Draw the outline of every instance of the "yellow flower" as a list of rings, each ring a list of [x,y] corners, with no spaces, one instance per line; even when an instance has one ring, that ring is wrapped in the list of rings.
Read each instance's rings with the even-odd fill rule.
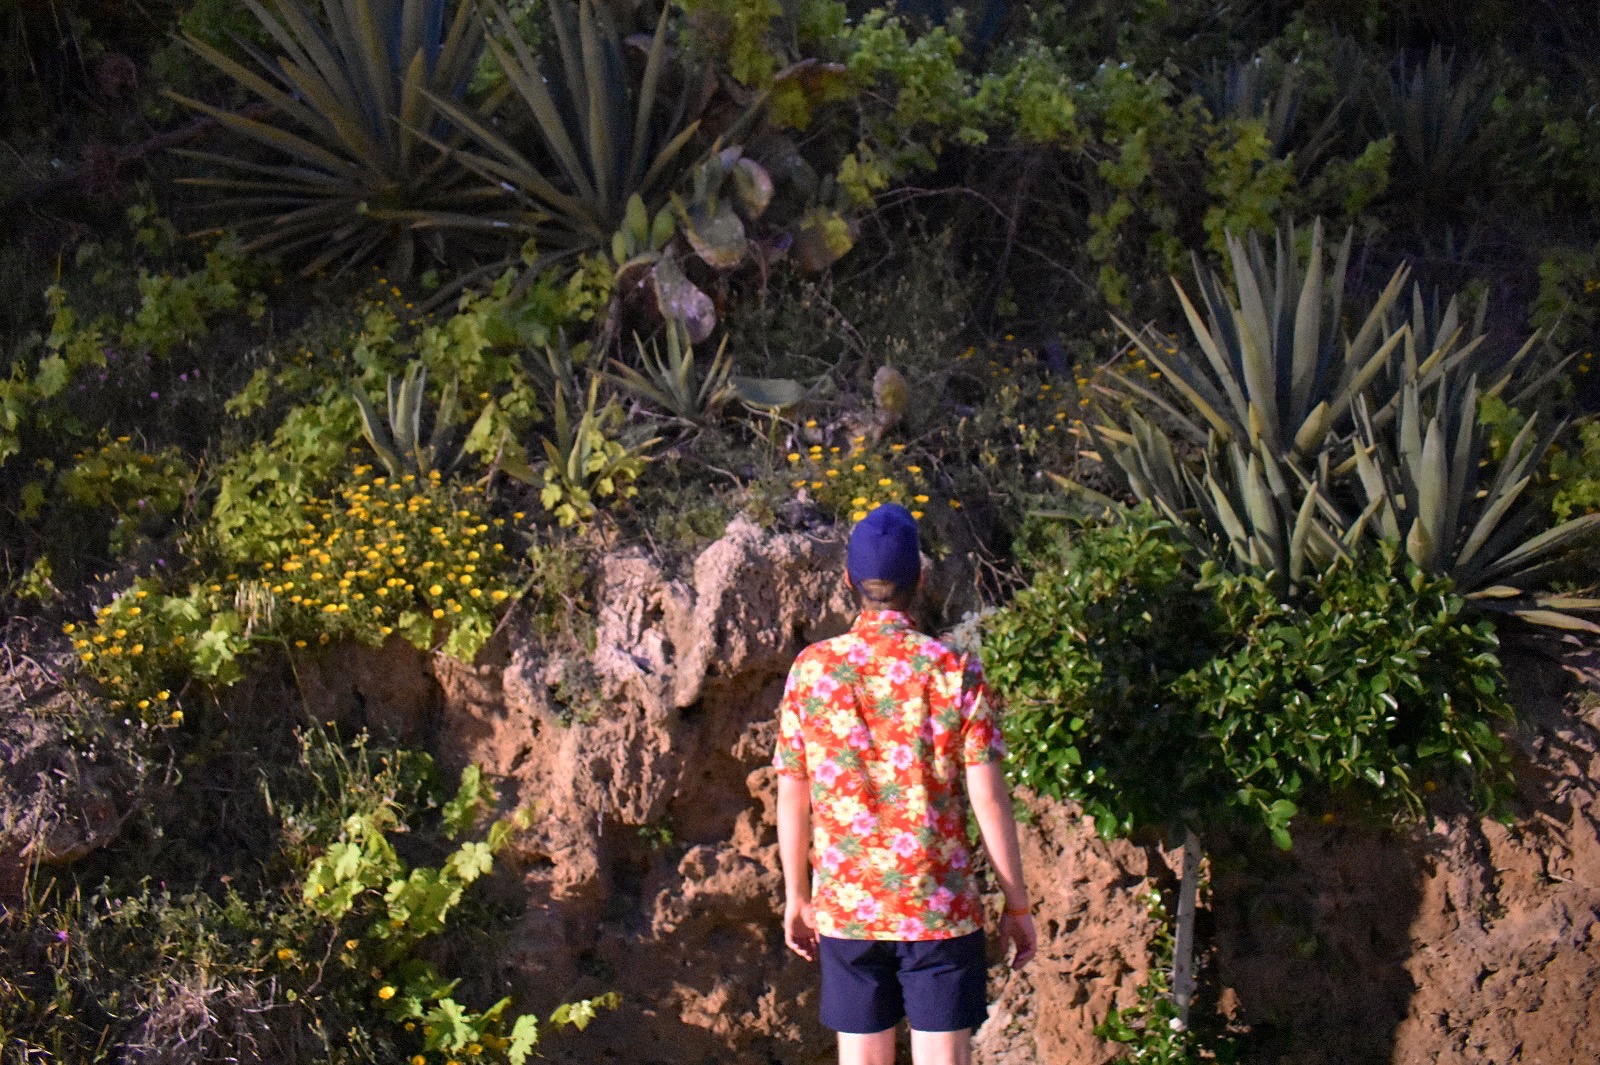
[[[181,724],[184,718],[183,710],[179,709],[174,709],[169,716],[169,718],[173,724]]]
[[[395,995],[396,991],[393,986],[386,985],[377,990],[377,997],[386,1001],[390,999]]]
[[[960,501],[956,499],[950,499],[947,504],[953,509],[960,509],[961,505]]]
[[[788,461],[792,463],[796,463],[800,461],[801,456],[796,452],[791,452],[786,455]]]
[[[922,468],[917,465],[908,465],[906,468],[907,472],[914,475],[920,474],[922,472]]]
[[[411,1065],[426,1065],[426,1058],[420,1054],[416,1054],[411,1059]]]
[[[857,496],[851,500],[852,505],[858,507],[865,506],[868,501],[866,497],[862,496]]]
[[[148,709],[151,704],[149,699],[141,699],[136,704],[138,709],[143,710]]]
[[[442,608],[435,608],[432,612],[432,617],[436,619],[444,618],[445,612]]]
[[[865,472],[867,466],[857,463],[852,468],[852,472],[857,473]]]
[[[867,516],[867,512],[862,510],[857,510],[852,513],[852,520],[857,521],[861,521]]]
[[[436,583],[430,586],[428,590],[429,594],[434,595],[442,594],[443,589],[442,586]]]
[[[354,939],[345,940],[345,947],[347,950],[354,951],[359,945],[359,941]]]
[[[73,623],[68,623],[63,626],[62,631],[67,634],[70,634],[76,631],[76,627]]]
[[[923,512],[920,510],[915,510],[910,513],[914,519],[920,520],[923,516]]]
[[[507,598],[508,594],[505,590],[498,589],[491,592],[491,599],[496,602],[500,602]]]
[[[286,947],[277,949],[276,956],[279,961],[289,961],[294,955],[294,951]]]
[[[881,487],[888,487],[894,483],[891,478],[884,477],[879,479],[877,483]]]

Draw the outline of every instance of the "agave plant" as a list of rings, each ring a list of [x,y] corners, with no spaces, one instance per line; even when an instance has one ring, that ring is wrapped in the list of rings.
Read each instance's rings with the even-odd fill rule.
[[[353,390],[361,418],[363,434],[392,477],[399,478],[408,473],[426,477],[432,472],[447,477],[461,461],[463,449],[454,421],[457,389],[453,381],[446,385],[433,420],[432,432],[424,439],[422,412],[428,373],[419,361],[409,367],[403,378],[389,377],[387,384],[387,419],[382,421],[360,388]]]
[[[1214,433],[1225,443],[1236,439],[1302,466],[1328,448],[1330,437],[1348,438],[1353,431],[1352,407],[1365,394],[1379,422],[1392,418],[1396,383],[1416,369],[1431,376],[1454,370],[1478,355],[1479,341],[1464,342],[1452,309],[1430,348],[1396,311],[1409,273],[1404,265],[1396,270],[1351,337],[1344,330],[1344,288],[1352,238],[1349,234],[1329,262],[1319,221],[1313,229],[1310,254],[1302,270],[1292,228],[1277,234],[1275,260],[1269,264],[1259,239],[1227,238],[1235,279],[1232,293],[1221,275],[1195,265],[1205,314],[1201,314],[1181,285],[1174,284],[1203,360],[1161,345],[1118,320],[1118,325],[1179,394],[1179,403],[1124,375],[1112,374],[1116,390],[1129,399],[1161,409],[1178,430],[1203,447]]]
[[[1284,64],[1275,78],[1260,55],[1225,67],[1214,62],[1196,86],[1200,98],[1215,121],[1259,121],[1277,159],[1293,155],[1299,172],[1308,173],[1329,151],[1338,137],[1347,98],[1336,101],[1321,122],[1298,137],[1306,94],[1301,67],[1293,61]]]
[[[333,264],[349,266],[384,251],[395,273],[409,272],[420,232],[438,239],[442,219],[491,229],[495,222],[479,213],[501,199],[428,142],[450,139],[442,107],[461,98],[483,50],[483,29],[469,1],[427,0],[321,0],[322,19],[303,0],[270,0],[272,12],[256,0],[244,0],[279,51],[274,55],[241,40],[249,62],[241,62],[190,34],[188,44],[199,55],[258,99],[256,113],[234,113],[175,93],[174,98],[266,150],[265,160],[189,150],[184,155],[225,171],[224,175],[191,177],[187,182],[228,193],[218,204],[252,237],[247,248],[306,257],[306,274]]]
[[[1348,557],[1362,525],[1345,521],[1323,492],[1328,476],[1328,454],[1320,456],[1318,476],[1307,478],[1262,447],[1251,448],[1237,438],[1207,453],[1200,472],[1179,460],[1169,438],[1152,423],[1130,411],[1128,430],[1105,425],[1089,427],[1099,455],[1137,499],[1150,504],[1189,536],[1203,553],[1213,554],[1217,545],[1225,545],[1237,568],[1265,574],[1280,595],[1293,595],[1307,576],[1325,568],[1337,558]],[[1062,481],[1065,486],[1084,494],[1081,487]],[[1102,496],[1095,502],[1110,503]]]
[[[511,14],[499,3],[489,6],[494,30],[487,45],[510,85],[507,101],[519,104],[528,120],[529,141],[446,97],[434,95],[435,104],[469,134],[472,143],[450,153],[479,176],[494,195],[506,190],[523,205],[522,226],[538,236],[541,247],[560,253],[606,248],[624,223],[628,202],[636,194],[659,209],[667,190],[690,161],[686,150],[700,123],[691,116],[701,84],[685,76],[673,100],[666,102],[667,9],[660,16],[637,85],[629,73],[621,34],[593,0],[554,0],[549,8],[555,40],[547,56],[536,55],[517,30]]]
[[[1498,462],[1487,461],[1487,431],[1476,420],[1480,395],[1475,377],[1462,384],[1447,374],[1436,383],[1430,397],[1413,380],[1403,388],[1397,416],[1385,430],[1369,419],[1364,401],[1358,408],[1359,431],[1354,463],[1372,516],[1370,534],[1403,545],[1410,559],[1426,572],[1446,575],[1477,606],[1503,611],[1538,625],[1600,633],[1600,627],[1579,614],[1600,609],[1600,599],[1539,591],[1551,572],[1600,529],[1600,515],[1584,515],[1534,535],[1541,515],[1522,495],[1559,430],[1536,431],[1537,414],[1529,419]]]
[[[1413,68],[1402,59],[1396,64],[1386,92],[1376,101],[1381,130],[1395,139],[1395,187],[1410,190],[1418,199],[1436,208],[1459,200],[1463,191],[1482,184],[1482,171],[1488,160],[1491,139],[1488,122],[1495,91],[1485,69],[1480,67],[1458,76],[1451,61],[1436,44],[1426,59]]]
[[[724,337],[703,377],[695,370],[695,354],[686,330],[675,321],[667,320],[665,353],[654,337],[647,343],[636,335],[634,339],[642,370],[631,367],[617,360],[611,360],[615,373],[613,379],[651,405],[676,418],[693,425],[703,425],[713,421],[722,407],[737,394],[730,382],[732,363]]]

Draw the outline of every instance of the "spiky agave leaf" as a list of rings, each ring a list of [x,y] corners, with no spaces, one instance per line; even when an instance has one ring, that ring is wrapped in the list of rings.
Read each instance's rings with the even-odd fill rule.
[[[1196,265],[1203,315],[1180,284],[1173,282],[1203,361],[1154,344],[1142,333],[1117,320],[1119,326],[1180,395],[1188,409],[1167,406],[1185,432],[1198,441],[1217,433],[1223,440],[1240,439],[1250,448],[1262,444],[1277,456],[1303,461],[1313,458],[1347,422],[1352,403],[1377,378],[1403,339],[1402,332],[1386,328],[1385,315],[1401,293],[1408,273],[1399,267],[1351,338],[1343,335],[1343,296],[1352,236],[1348,234],[1329,264],[1319,220],[1313,230],[1310,254],[1302,272],[1292,228],[1277,234],[1275,260],[1270,265],[1258,239],[1227,238],[1235,280],[1231,293],[1221,276]],[[1150,391],[1117,374],[1112,377],[1132,397],[1148,400]]]
[[[1387,426],[1376,426],[1363,405],[1358,413],[1356,464],[1362,489],[1375,516],[1370,534],[1403,545],[1410,559],[1426,572],[1448,575],[1469,601],[1483,608],[1509,613],[1537,625],[1600,632],[1600,627],[1580,615],[1600,608],[1600,601],[1577,595],[1548,594],[1541,587],[1552,571],[1600,535],[1600,515],[1585,515],[1534,535],[1541,515],[1524,494],[1557,432],[1536,429],[1537,416],[1530,418],[1499,460],[1486,462],[1487,433],[1477,420],[1478,386],[1475,377],[1460,383],[1445,374],[1426,397],[1414,383],[1405,387],[1397,414]]]
[[[492,208],[501,198],[428,143],[452,136],[437,101],[461,98],[483,48],[483,31],[469,0],[433,0],[321,0],[322,19],[302,0],[269,0],[272,11],[256,0],[244,0],[276,47],[275,53],[241,42],[247,61],[241,61],[189,34],[188,45],[195,53],[256,97],[267,115],[235,113],[173,92],[172,97],[267,151],[264,160],[196,150],[180,153],[222,173],[184,179],[226,194],[214,204],[249,236],[248,249],[304,258],[305,274],[332,265],[347,267],[383,252],[395,273],[409,273],[418,236],[446,217],[493,229]]]
[[[664,354],[656,338],[647,343],[636,334],[635,343],[642,371],[614,359],[612,379],[662,411],[691,424],[703,425],[713,421],[720,410],[735,394],[730,382],[732,363],[724,336],[704,377],[695,370],[695,354],[684,327],[669,319]]]
[[[1236,570],[1264,574],[1281,594],[1292,594],[1309,574],[1350,553],[1345,541],[1348,525],[1325,496],[1320,478],[1303,476],[1261,445],[1249,450],[1243,440],[1214,441],[1198,474],[1180,461],[1169,437],[1156,424],[1130,411],[1127,430],[1104,424],[1085,427],[1099,454],[1137,499],[1149,504],[1187,534],[1205,554],[1215,554],[1215,544],[1225,545]]]
[[[453,380],[443,389],[428,442],[423,443],[422,418],[428,372],[421,362],[413,362],[403,377],[388,376],[386,387],[387,420],[380,418],[360,387],[352,389],[360,414],[363,434],[391,476],[397,478],[409,473],[424,476],[436,471],[442,476],[449,476],[465,453],[455,422],[457,385]]]
[[[541,246],[566,252],[608,247],[613,234],[623,227],[629,197],[639,194],[652,215],[665,200],[665,192],[687,163],[686,148],[699,126],[690,116],[696,81],[686,77],[675,101],[659,107],[667,60],[667,11],[664,7],[647,53],[643,73],[636,85],[629,73],[619,32],[593,0],[556,0],[549,7],[555,42],[545,55],[536,55],[518,32],[510,13],[498,2],[489,5],[492,28],[487,47],[506,76],[510,90],[506,101],[516,103],[529,135],[527,141],[449,99],[436,97],[434,102],[468,134],[471,143],[450,153],[496,191],[507,190],[524,204],[523,227],[538,233]]]

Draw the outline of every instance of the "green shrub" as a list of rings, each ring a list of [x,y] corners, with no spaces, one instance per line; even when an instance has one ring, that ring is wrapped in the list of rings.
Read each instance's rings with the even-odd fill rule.
[[[223,575],[193,577],[186,588],[171,589],[155,578],[142,580],[97,612],[92,622],[66,626],[82,664],[117,709],[137,709],[149,722],[181,723],[182,711],[170,703],[191,676],[210,684],[229,685],[243,676],[241,660],[262,641],[289,643],[298,648],[347,638],[376,645],[397,634],[423,649],[438,648],[469,662],[492,633],[515,589],[513,568],[498,532],[505,520],[488,516],[480,489],[408,474],[396,479],[375,475],[372,466],[358,466],[329,496],[306,498],[299,509],[299,521],[283,525],[276,536],[255,536],[257,554]]]
[[[129,436],[122,436],[102,442],[99,449],[77,453],[75,464],[61,475],[60,487],[70,500],[86,509],[111,516],[110,549],[114,555],[122,555],[138,536],[148,534],[180,510],[194,491],[196,475],[183,453],[172,447],[153,453],[134,446]]]
[[[141,885],[122,891],[108,882],[90,896],[63,879],[34,881],[26,906],[0,914],[0,1035],[27,1060],[44,1053],[64,1062],[119,1060],[133,1052],[222,1060],[250,1050],[272,1060],[322,1060],[338,1065],[488,1061],[523,1065],[542,1034],[536,1017],[513,1014],[505,997],[482,1008],[468,1004],[462,975],[442,970],[438,942],[491,934],[471,897],[525,813],[485,824],[498,799],[476,766],[467,768],[453,796],[444,791],[429,757],[414,751],[372,751],[362,737],[345,749],[314,731],[304,736],[295,766],[265,765],[273,849],[256,877],[223,877],[223,885]],[[582,1027],[617,996],[606,995],[558,1007],[546,1025]],[[402,859],[392,840],[401,832],[424,837],[438,864]]]
[[[1492,807],[1505,794],[1508,766],[1494,727],[1510,718],[1489,622],[1462,619],[1463,602],[1443,579],[1429,577],[1386,552],[1334,567],[1316,580],[1300,604],[1282,603],[1261,579],[1233,575],[1191,556],[1171,524],[1138,510],[1086,529],[1032,561],[1030,584],[988,622],[983,651],[991,682],[1006,704],[1015,779],[1044,794],[1079,801],[1102,834],[1232,819],[1260,824],[1284,847],[1300,800],[1346,794],[1396,813],[1419,810],[1435,780],[1457,777],[1483,806]]]

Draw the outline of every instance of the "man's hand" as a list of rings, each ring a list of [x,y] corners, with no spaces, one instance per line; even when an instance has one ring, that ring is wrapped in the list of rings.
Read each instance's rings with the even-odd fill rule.
[[[1003,949],[1008,946],[1015,949],[1010,965],[1013,970],[1020,970],[1034,957],[1037,949],[1037,935],[1032,916],[1027,914],[1018,916],[1009,914],[1001,916],[999,931]]]
[[[796,902],[791,900],[786,905],[783,919],[786,942],[789,948],[809,962],[816,959],[818,948],[818,940],[814,907],[811,902]]]

